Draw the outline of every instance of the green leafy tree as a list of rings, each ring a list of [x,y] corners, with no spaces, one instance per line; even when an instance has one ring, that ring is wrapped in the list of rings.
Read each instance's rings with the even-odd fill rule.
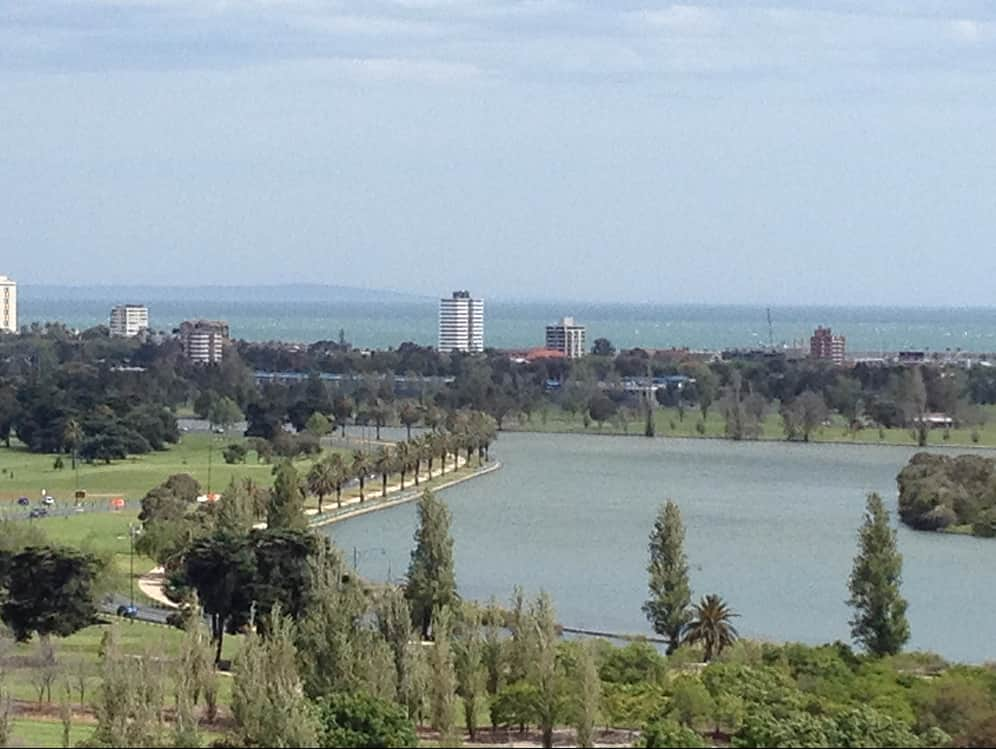
[[[859,533],[859,551],[855,559],[849,583],[850,595],[849,604],[855,611],[850,623],[852,637],[874,655],[890,655],[898,653],[909,638],[910,630],[906,615],[907,604],[900,592],[902,573],[902,557],[897,548],[895,531],[891,527],[888,514],[880,496],[874,493],[868,495],[865,519]]]
[[[601,702],[601,682],[596,661],[593,644],[589,641],[583,643],[579,649],[574,680],[577,686],[576,725],[576,742],[579,747],[594,747],[594,729]]]
[[[219,427],[227,430],[234,424],[240,421],[243,417],[242,411],[234,400],[228,397],[221,397],[216,399],[212,402],[207,414],[207,419],[212,427]]]
[[[307,521],[304,514],[304,497],[299,476],[291,461],[286,460],[279,463],[275,469],[275,478],[267,511],[267,527],[273,529],[303,529],[307,527]]]
[[[410,609],[402,591],[394,587],[389,587],[378,602],[376,610],[378,630],[392,651],[396,676],[396,682],[400,691],[406,683],[408,678],[406,671],[409,662],[408,655],[409,646],[413,638]]]
[[[281,614],[277,606],[272,612],[266,627],[269,634],[265,640],[253,631],[248,632],[242,649],[233,664],[232,715],[235,725],[234,737],[240,746],[281,747],[298,747],[317,746],[320,730],[318,720],[311,705],[305,697],[297,667],[297,651],[294,640],[294,626],[291,620]]]
[[[426,490],[417,502],[418,526],[415,533],[415,547],[412,552],[407,579],[406,596],[411,606],[413,621],[424,639],[429,637],[433,624],[433,610],[455,606],[457,596],[453,554],[453,540],[450,533],[451,515],[446,505],[431,492]]]
[[[691,620],[687,627],[684,641],[690,644],[702,644],[704,648],[704,661],[709,662],[737,639],[737,631],[729,621],[738,615],[729,609],[718,595],[707,595],[693,608]]]
[[[248,450],[245,445],[237,443],[232,443],[224,448],[222,455],[226,463],[232,465],[245,462]]]
[[[398,749],[418,746],[418,741],[414,727],[402,708],[387,701],[360,694],[336,693],[319,703],[319,721],[321,728],[318,746],[331,748],[336,747],[350,748],[381,747],[388,749]]]
[[[213,535],[196,540],[184,554],[181,567],[171,580],[172,587],[190,587],[196,592],[205,611],[211,618],[212,638],[216,646],[215,662],[220,661],[224,634],[248,621],[251,607],[251,591],[255,576],[255,557],[246,536],[218,530]]]
[[[315,583],[313,563],[317,556],[320,542],[318,536],[310,530],[268,528],[251,530],[249,541],[254,556],[253,577],[250,592],[263,635],[271,619],[267,614],[277,606],[294,621],[303,617],[314,599]]]
[[[97,612],[95,604],[95,586],[101,566],[95,557],[70,548],[42,546],[29,547],[0,560],[0,568],[3,572],[0,588],[6,589],[0,613],[4,622],[18,641],[28,641],[35,632],[44,640],[52,635],[66,637],[81,629],[94,623]]]
[[[457,692],[463,702],[465,721],[471,740],[475,739],[477,727],[477,711],[485,691],[483,660],[484,646],[481,635],[481,613],[475,604],[464,604],[459,625],[459,636],[455,637],[453,644],[457,682]]]
[[[531,659],[528,680],[536,689],[536,713],[545,749],[552,747],[553,739],[553,730],[556,724],[564,718],[567,708],[567,690],[563,676],[558,669],[557,658],[557,649],[559,638],[553,606],[548,594],[541,592],[529,609],[528,619]]]
[[[451,644],[452,615],[449,608],[441,607],[434,612],[434,641],[429,656],[430,679],[429,690],[431,725],[440,735],[440,745],[455,746],[454,721],[454,710],[456,706],[456,693],[457,681]]]
[[[822,395],[806,390],[782,408],[782,413],[786,436],[791,440],[801,438],[805,442],[809,442],[811,433],[824,423],[829,413]]]
[[[305,431],[319,438],[329,434],[332,428],[332,424],[328,417],[321,413],[316,411],[310,415],[305,424]]]
[[[680,644],[682,632],[690,620],[691,593],[688,575],[688,565],[683,548],[685,533],[679,509],[676,503],[669,500],[659,509],[651,535],[649,544],[650,560],[648,567],[650,596],[643,606],[643,610],[655,632],[668,640],[668,654],[673,653]]]
[[[692,749],[709,746],[699,733],[669,718],[655,720],[645,726],[642,733],[640,746],[657,749],[674,748],[687,748]]]

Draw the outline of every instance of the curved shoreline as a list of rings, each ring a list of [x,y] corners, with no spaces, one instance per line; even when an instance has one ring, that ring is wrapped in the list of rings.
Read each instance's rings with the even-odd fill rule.
[[[354,508],[333,514],[329,517],[313,519],[309,522],[309,528],[320,528],[377,511],[391,508],[418,499],[426,489],[422,487],[413,487],[402,495],[380,501],[375,500],[369,500]],[[498,470],[502,467],[502,462],[494,461],[472,472],[431,488],[431,491],[438,492]]]

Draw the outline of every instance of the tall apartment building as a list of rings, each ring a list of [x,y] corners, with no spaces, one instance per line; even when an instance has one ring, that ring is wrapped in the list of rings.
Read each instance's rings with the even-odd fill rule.
[[[179,333],[182,347],[185,354],[192,362],[204,364],[215,363],[222,361],[224,346],[229,342],[229,327],[227,322],[221,321],[196,320],[183,322],[180,326]]]
[[[17,320],[17,291],[16,282],[4,275],[0,275],[0,332],[6,332],[15,333],[18,331]]]
[[[484,348],[484,300],[470,298],[469,291],[454,291],[451,298],[440,299],[439,312],[439,340],[438,351],[445,353],[454,351],[473,352],[482,352]]]
[[[586,328],[576,323],[573,317],[564,317],[558,324],[546,326],[545,348],[561,352],[567,357],[572,359],[582,357],[586,352]]]
[[[845,357],[846,343],[845,336],[833,335],[830,327],[818,326],[810,340],[810,357],[819,360],[830,360],[836,365],[842,365]]]
[[[111,336],[134,337],[149,329],[149,319],[148,308],[144,305],[126,304],[116,306],[111,309],[109,327]]]

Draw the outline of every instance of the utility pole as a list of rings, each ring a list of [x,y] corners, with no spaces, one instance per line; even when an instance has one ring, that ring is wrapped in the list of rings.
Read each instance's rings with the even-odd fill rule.
[[[767,321],[769,333],[769,348],[774,350],[773,335],[773,329],[770,306],[766,309],[767,317]]]

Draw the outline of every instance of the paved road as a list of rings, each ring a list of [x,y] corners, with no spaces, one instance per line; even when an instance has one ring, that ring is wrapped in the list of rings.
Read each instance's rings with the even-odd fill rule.
[[[138,613],[136,619],[143,621],[163,624],[167,624],[167,618],[172,610],[137,604]],[[99,608],[102,612],[116,615],[118,607],[123,605],[127,605],[131,602],[128,597],[120,594],[111,594],[99,604]]]

